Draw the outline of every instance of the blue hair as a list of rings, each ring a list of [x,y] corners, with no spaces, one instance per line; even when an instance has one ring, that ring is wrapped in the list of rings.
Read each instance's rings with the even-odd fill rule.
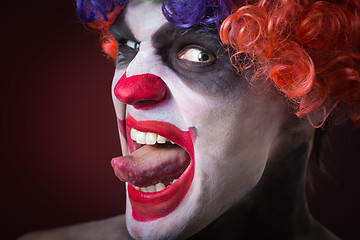
[[[163,0],[162,10],[165,17],[169,22],[177,26],[185,28],[198,24],[208,25],[215,24],[217,25],[223,21],[230,13],[230,8],[228,0]],[[125,4],[128,0],[76,0],[78,17],[82,22],[89,23],[99,20],[108,21],[107,13],[108,14],[115,10],[116,4],[122,5]]]
[[[121,5],[128,1],[126,0],[76,0],[77,12],[77,14],[80,20],[81,21],[85,23],[90,23],[100,19],[103,19],[106,23],[108,20],[107,14],[112,12],[115,8],[115,3],[119,4]]]
[[[185,28],[190,27],[195,24],[199,24],[199,23],[204,25],[217,24],[221,23],[230,13],[230,8],[228,5],[228,1],[224,0],[190,0],[184,1],[174,0],[170,0],[165,3],[163,0],[162,10],[165,17],[168,21],[177,26]]]

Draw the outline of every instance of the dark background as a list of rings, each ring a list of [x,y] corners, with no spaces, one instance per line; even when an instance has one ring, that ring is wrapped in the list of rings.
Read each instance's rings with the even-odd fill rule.
[[[124,188],[114,175],[110,163],[111,158],[120,154],[116,120],[111,100],[110,87],[114,66],[103,57],[97,45],[97,36],[93,33],[85,30],[76,17],[73,1],[43,1],[16,2],[17,6],[3,7],[1,23],[2,58],[1,73],[5,73],[1,80],[1,193],[1,239],[13,239],[27,232],[111,217],[124,212]],[[326,150],[327,155],[326,160],[332,178],[322,176],[315,178],[315,192],[309,198],[309,207],[317,219],[343,239],[352,239],[360,235],[359,220],[360,130],[354,130],[347,126],[342,126],[332,133],[330,141],[335,148]]]

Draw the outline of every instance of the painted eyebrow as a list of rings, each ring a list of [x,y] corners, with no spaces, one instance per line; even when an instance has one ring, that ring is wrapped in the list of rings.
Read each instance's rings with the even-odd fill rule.
[[[174,25],[168,22],[158,29],[153,35],[151,39],[154,46],[158,45],[157,42],[163,42],[165,38],[169,41],[173,41],[182,36],[193,33],[197,33],[205,36],[219,40],[220,40],[219,34],[216,28],[217,27],[205,29],[202,25],[193,25],[192,27],[186,28],[182,28]]]
[[[136,42],[139,42],[135,37],[131,30],[127,24],[124,18],[124,14],[120,14],[116,19],[112,25],[110,27],[109,32],[116,38],[114,39],[121,38],[132,40]]]

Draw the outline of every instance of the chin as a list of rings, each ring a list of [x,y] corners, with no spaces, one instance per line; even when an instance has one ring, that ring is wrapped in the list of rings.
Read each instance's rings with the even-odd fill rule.
[[[142,221],[136,220],[136,216],[134,217],[133,213],[134,213],[129,194],[127,194],[126,215],[126,220],[127,228],[131,236],[136,239],[185,239],[200,231],[222,214],[213,207],[211,208],[207,202],[209,198],[204,197],[204,193],[200,191],[202,184],[200,179],[196,177],[195,173],[195,178],[186,196],[180,203],[177,208],[165,216],[149,221]],[[129,184],[126,184],[128,190]],[[210,208],[213,211],[209,211]]]

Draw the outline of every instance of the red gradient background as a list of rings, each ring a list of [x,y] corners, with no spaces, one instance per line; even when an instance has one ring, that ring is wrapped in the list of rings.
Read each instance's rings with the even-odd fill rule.
[[[2,194],[1,201],[1,239],[13,239],[27,232],[110,217],[124,212],[124,187],[114,175],[110,163],[111,158],[120,154],[116,120],[111,100],[110,87],[113,70],[113,65],[105,59],[97,46],[97,38],[95,34],[85,30],[76,18],[74,3],[70,1],[42,1],[17,2],[2,13],[2,66],[1,103],[1,157],[2,161],[0,178]],[[309,206],[317,219],[345,240],[360,235],[358,216],[360,212],[359,180],[360,162],[360,129],[354,130],[345,125],[331,134],[330,142],[338,148],[328,151],[327,160],[332,179],[321,177],[315,180],[316,193],[309,197],[310,202]]]

